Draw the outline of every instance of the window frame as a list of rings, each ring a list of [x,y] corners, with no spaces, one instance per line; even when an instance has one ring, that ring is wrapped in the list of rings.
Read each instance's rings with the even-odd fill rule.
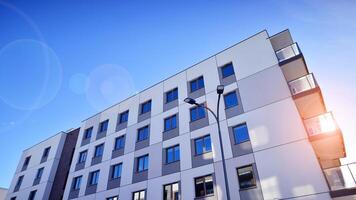
[[[239,104],[238,97],[236,91],[232,91],[230,92],[229,92],[225,94],[224,95],[224,99],[225,109],[227,109],[238,106]],[[234,95],[235,97],[234,101],[235,100],[234,104],[228,105],[227,101],[228,102],[227,100],[226,100],[228,96],[231,96],[229,95]]]
[[[91,138],[93,130],[93,127],[88,127],[90,128],[85,129],[84,134],[84,139],[88,139]],[[89,137],[88,135],[89,133]]]
[[[192,93],[200,89],[205,88],[204,77],[203,75],[198,77],[197,78],[190,81],[189,84],[190,89],[190,93]],[[194,85],[195,83],[195,87]]]
[[[199,104],[202,106],[194,106],[190,108],[190,122],[198,121],[199,120],[205,118],[207,113],[206,112],[205,108],[204,107],[203,108],[204,104]],[[195,113],[197,118],[193,119],[193,114],[192,116],[193,109]],[[205,115],[201,115],[202,113],[197,109],[202,109],[204,114]]]
[[[250,139],[248,127],[246,122],[242,123],[236,125],[232,127],[232,131],[234,139],[234,143],[235,145],[250,141]],[[238,141],[238,129],[241,128],[246,128],[247,132],[247,139],[240,141]]]
[[[42,167],[38,169],[36,174],[35,179],[41,179],[44,171],[44,167]]]
[[[212,152],[212,143],[210,134],[206,135],[203,135],[205,136],[199,137],[194,139],[195,154],[196,156],[200,155],[204,155],[203,154]],[[201,147],[202,151],[201,153],[198,153],[197,148],[197,142],[198,140],[202,140],[202,143],[200,143],[204,146]],[[207,144],[206,140],[209,140],[206,138],[209,138],[210,142],[210,149],[207,149]]]
[[[257,181],[255,172],[255,168],[254,168],[253,164],[251,164],[247,165],[241,166],[237,168],[236,169],[237,176],[239,188],[241,190],[245,190],[252,189],[257,187]],[[239,170],[243,169],[245,168],[251,168],[252,178],[252,185],[248,186],[243,186],[241,187],[240,177],[241,175],[239,174]]]
[[[28,166],[30,162],[31,158],[31,156],[27,156],[24,161],[23,167]]]
[[[136,142],[139,142],[144,141],[148,139],[149,139],[149,133],[150,135],[149,130],[149,125],[147,125],[142,127],[138,129],[137,130],[137,138]],[[142,138],[144,139],[141,139],[141,135],[142,133],[144,137],[145,135],[147,136]],[[147,133],[143,132],[140,132],[144,130],[145,130],[147,131]]]
[[[119,123],[117,124],[121,124],[127,122],[128,122],[129,114],[129,110],[127,110],[119,114]]]
[[[16,188],[20,189],[21,186],[24,178],[24,175],[22,175],[18,177],[16,182],[15,187]]]
[[[145,154],[145,155],[140,156],[136,158],[137,160],[136,173],[140,173],[146,171],[148,171],[149,167],[149,154]],[[142,158],[143,160],[142,164],[143,164],[141,171],[140,168],[140,161]],[[147,165],[147,169],[146,166],[146,164]],[[147,161],[147,164],[146,163]]]
[[[122,163],[123,162],[112,165],[111,174],[111,180],[113,180],[121,178],[122,174]],[[117,176],[115,176],[115,168],[118,167],[119,175]]]
[[[107,119],[105,120],[101,122],[100,122],[98,130],[98,133],[102,133],[107,132],[107,131],[109,127],[109,119]]]
[[[42,157],[43,158],[45,158],[49,156],[50,151],[51,147],[49,146],[50,147],[46,147],[43,152]]]
[[[164,132],[172,130],[177,128],[178,127],[177,120],[177,116],[178,118],[177,114],[173,114],[175,115],[172,115],[168,117],[167,116],[164,120]],[[167,123],[168,121],[170,125],[168,126],[170,126],[169,130],[166,125],[167,125]],[[175,120],[174,124],[173,122],[173,117]],[[174,127],[172,126],[175,125]]]
[[[220,67],[221,71],[221,76],[223,79],[236,74],[235,73],[234,67],[232,62],[231,62],[229,63],[228,63]],[[232,69],[232,73],[225,76],[224,69],[229,68],[227,67],[231,67]]]
[[[180,161],[180,145],[178,144],[176,145],[172,145],[174,146],[167,147],[165,152],[166,154],[166,160],[165,164],[169,164]],[[169,150],[172,149],[172,158],[173,160],[169,162],[168,155],[169,157]],[[176,154],[177,150],[178,152],[178,157]]]
[[[140,115],[151,112],[152,106],[152,99],[151,99],[149,100],[148,100],[140,104],[141,105],[140,108]],[[146,105],[150,105],[149,106],[147,109],[149,110],[145,110],[144,108]]]
[[[103,156],[104,150],[104,143],[102,143],[97,145],[96,145],[94,150],[94,154],[93,158],[95,158]],[[101,153],[100,155],[97,155],[97,152],[99,148],[100,146],[102,148]]]
[[[178,87],[177,87],[175,88],[174,88],[170,90],[165,93],[165,102],[166,104],[174,101],[178,99]]]
[[[79,151],[78,163],[77,161],[78,164],[83,163],[85,163],[87,158],[88,150],[84,150],[80,152]],[[82,158],[82,155],[84,155],[84,160],[80,159]]]
[[[119,136],[115,138],[114,145],[114,149],[112,150],[119,150],[124,148],[125,146],[125,134],[120,136]],[[120,141],[119,144],[119,148],[118,145],[118,141]]]
[[[201,198],[210,196],[214,196],[215,192],[214,178],[213,174],[208,174],[210,175],[206,175],[194,178],[194,182],[195,196],[197,198]],[[197,180],[200,180],[198,179],[203,179],[204,195],[202,196],[197,196]],[[213,192],[208,194],[207,193],[207,188],[206,183],[207,183],[206,179],[209,177],[211,177],[213,189]]]
[[[37,190],[32,190],[29,195],[28,198],[28,200],[34,200],[36,196]]]
[[[82,175],[78,176],[77,176],[73,178],[73,179],[72,188],[71,186],[72,191],[80,190],[81,183],[82,177]],[[78,185],[78,189],[77,187]]]
[[[141,195],[143,191],[144,198],[142,199],[146,200],[146,190],[138,190],[140,191],[136,191],[132,193],[132,200],[135,200],[135,194],[138,194],[138,200],[141,200],[141,196],[143,195]]]
[[[91,172],[90,171],[88,185],[90,186],[97,185],[99,181],[100,175],[100,170],[96,170]],[[94,174],[96,175],[94,179]],[[92,182],[95,180],[95,183]]]
[[[178,199],[180,199],[180,182],[172,182],[174,183],[170,183],[163,185],[163,200],[174,200],[174,195],[173,197],[174,192],[173,189],[173,185],[177,184],[178,188]],[[167,197],[165,191],[166,191],[166,187],[169,186],[170,186],[170,190],[169,188],[171,196],[170,195],[169,199],[165,198]]]

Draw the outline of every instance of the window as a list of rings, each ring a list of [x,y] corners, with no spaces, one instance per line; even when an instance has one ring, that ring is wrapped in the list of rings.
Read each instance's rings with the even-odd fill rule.
[[[212,175],[208,175],[203,177],[195,178],[195,193],[196,197],[202,197],[214,194],[213,180]]]
[[[145,156],[138,157],[137,160],[137,172],[141,172],[147,170],[148,170],[149,158],[149,156],[147,155],[143,155]]]
[[[174,116],[171,116],[165,119],[164,122],[164,130],[166,131],[174,129],[177,127],[177,115],[172,115]]]
[[[191,108],[190,111],[190,117],[191,121],[195,121],[201,119],[205,117],[205,108],[198,106]]]
[[[89,185],[94,185],[98,184],[99,176],[100,171],[98,169],[97,171],[91,172],[89,176]]]
[[[93,127],[89,127],[91,128],[86,129],[84,133],[84,139],[87,139],[91,138],[92,133],[93,129]]]
[[[76,177],[73,179],[72,190],[79,190],[80,188],[82,177],[83,176],[80,176]]]
[[[178,200],[180,199],[179,190],[179,183],[174,183],[170,184],[164,185],[164,195],[163,199],[166,200]]]
[[[196,155],[199,155],[204,153],[211,152],[212,150],[211,144],[211,140],[210,135],[209,135],[196,139],[195,140],[195,151]]]
[[[226,109],[231,107],[236,106],[238,105],[238,101],[237,96],[235,91],[229,93],[225,95],[224,96],[224,100]]]
[[[117,196],[112,196],[114,197],[109,197],[105,199],[107,200],[119,200],[119,197]]]
[[[141,104],[141,114],[143,114],[151,111],[151,100],[150,100],[146,102]]]
[[[125,135],[121,135],[123,136],[120,136],[115,139],[115,143],[114,150],[118,150],[124,148],[125,142]]]
[[[32,190],[34,191],[31,191],[29,195],[28,200],[34,200],[36,195],[37,190]]]
[[[178,99],[178,88],[176,88],[170,91],[166,92],[166,103],[172,102],[173,101],[177,99]]]
[[[94,157],[99,157],[103,155],[104,145],[105,144],[99,144],[101,145],[97,145],[95,148]]]
[[[141,190],[143,191],[138,191],[133,193],[133,200],[145,200],[145,190]]]
[[[78,163],[84,163],[86,160],[87,154],[87,150],[80,152],[79,155]]]
[[[234,127],[233,128],[233,132],[234,136],[235,144],[239,144],[250,140],[249,138],[249,134],[248,129],[246,123],[244,123],[239,125],[238,125]]]
[[[130,110],[128,110],[124,112],[119,115],[119,122],[120,124],[128,121],[129,111]]]
[[[23,175],[19,177],[16,183],[15,188],[15,189],[19,189],[22,183],[24,176],[25,175]]]
[[[225,78],[234,74],[233,64],[231,63],[230,63],[226,65],[222,67],[221,66],[222,78]]]
[[[194,80],[190,81],[190,92],[193,92],[202,88],[204,88],[204,81],[203,76],[200,77]]]
[[[43,158],[48,157],[50,150],[51,147],[47,147],[44,151],[42,156]]]
[[[24,162],[23,166],[28,166],[29,162],[30,162],[31,156],[30,156],[26,157],[26,158]]]
[[[122,163],[118,163],[120,164],[113,165],[112,168],[112,172],[111,179],[116,179],[121,177],[122,167]]]
[[[44,167],[40,168],[39,168],[36,175],[35,179],[41,179],[44,169]]]
[[[9,200],[16,200],[16,197],[11,197],[11,199]]]
[[[138,142],[148,139],[149,135],[149,128],[150,127],[147,126],[143,127],[139,129],[138,128],[137,142]]]
[[[180,159],[180,152],[179,145],[175,145],[177,146],[170,147],[166,149],[166,163],[168,164],[173,162],[181,160]]]
[[[99,126],[99,133],[106,132],[108,128],[108,126],[109,120],[104,120],[106,121],[101,122]]]
[[[255,179],[252,165],[250,165],[248,166],[242,167],[237,169],[237,172],[240,189],[247,189],[251,188],[256,187],[256,181]]]

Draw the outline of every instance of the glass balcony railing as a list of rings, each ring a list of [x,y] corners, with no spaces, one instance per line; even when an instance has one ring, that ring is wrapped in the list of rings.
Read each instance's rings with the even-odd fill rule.
[[[338,127],[331,112],[329,112],[315,117],[314,117],[304,120],[304,123],[307,130],[307,132],[309,136],[314,136],[316,135],[334,133],[338,128]]]
[[[290,90],[293,96],[294,95],[295,95],[302,92],[315,88],[318,86],[313,74],[312,73],[302,77],[295,80],[293,80],[288,83]]]
[[[277,51],[276,50],[276,55],[278,59],[279,62],[281,62],[288,59],[298,55],[301,54],[301,53],[297,44],[298,43],[293,43],[293,44]]]
[[[331,191],[335,191],[339,190],[355,188],[356,186],[356,163],[352,163],[348,164],[337,167],[326,169],[325,168],[324,173]]]

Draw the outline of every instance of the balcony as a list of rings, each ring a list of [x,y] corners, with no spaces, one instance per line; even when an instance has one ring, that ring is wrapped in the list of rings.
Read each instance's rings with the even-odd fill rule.
[[[301,55],[301,52],[297,43],[294,43],[292,44],[277,51],[276,50],[276,55],[279,62],[280,63],[294,57]]]
[[[329,168],[324,170],[324,174],[329,186],[330,192],[331,197],[335,198],[336,197],[342,197],[352,195],[356,195],[356,163],[349,163],[351,164],[347,164],[337,167]]]
[[[292,94],[292,95],[296,95],[305,91],[313,89],[318,87],[318,85],[315,79],[313,74],[311,73],[307,75],[299,78],[295,80],[293,80],[288,83],[290,90]]]
[[[331,112],[329,112],[304,120],[304,125],[306,129],[309,139],[315,152],[317,156],[321,162],[323,169],[329,165],[328,162],[329,161],[341,158],[346,156],[345,151],[344,143],[342,133],[337,124]]]

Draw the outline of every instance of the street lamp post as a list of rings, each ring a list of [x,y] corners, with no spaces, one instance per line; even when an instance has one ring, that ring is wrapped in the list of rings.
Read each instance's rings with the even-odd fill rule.
[[[228,186],[227,176],[225,159],[224,154],[224,148],[223,148],[221,132],[219,120],[219,112],[221,95],[222,95],[224,90],[224,86],[222,85],[218,85],[217,88],[218,99],[217,104],[217,114],[216,114],[208,107],[207,106],[198,104],[194,99],[187,97],[189,98],[184,99],[184,102],[189,103],[187,104],[195,105],[199,107],[202,107],[209,111],[214,117],[217,123],[218,127],[219,142],[220,144],[221,149],[221,153],[223,168],[224,177],[227,199],[230,200],[229,185]]]

